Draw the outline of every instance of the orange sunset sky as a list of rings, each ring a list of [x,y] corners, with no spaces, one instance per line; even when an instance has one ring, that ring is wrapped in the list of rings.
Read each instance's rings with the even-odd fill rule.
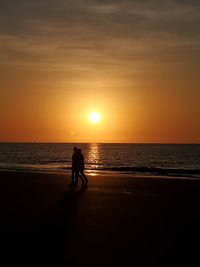
[[[131,142],[188,143],[200,143],[200,80],[199,76],[200,64],[200,2],[194,0],[190,1],[170,0],[162,1],[152,0],[140,1],[130,0],[124,1],[76,0],[72,1],[30,0],[6,1],[2,0],[0,10],[0,142]],[[88,114],[93,111],[99,112],[101,119],[98,123],[92,123],[88,118]]]

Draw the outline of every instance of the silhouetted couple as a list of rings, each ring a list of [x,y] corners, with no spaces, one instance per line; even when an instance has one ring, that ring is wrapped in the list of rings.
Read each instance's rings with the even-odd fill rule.
[[[82,183],[83,186],[87,187],[88,181],[88,180],[85,174],[84,173],[84,156],[81,151],[81,149],[79,149],[76,147],[74,147],[74,152],[72,156],[72,184],[77,185],[78,183],[78,176],[81,179]],[[84,183],[85,181],[85,185]]]

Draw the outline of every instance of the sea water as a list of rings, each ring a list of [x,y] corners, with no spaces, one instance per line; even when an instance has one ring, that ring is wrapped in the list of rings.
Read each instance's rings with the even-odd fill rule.
[[[200,144],[109,144],[87,143],[82,144],[62,143],[0,143],[0,169],[9,170],[20,170],[58,172],[71,172],[71,159],[74,145],[81,148],[85,158],[85,169],[86,173],[118,173],[136,175],[162,175],[183,176],[200,177]]]

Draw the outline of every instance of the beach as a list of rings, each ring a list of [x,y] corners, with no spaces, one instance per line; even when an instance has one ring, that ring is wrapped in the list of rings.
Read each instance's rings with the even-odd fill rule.
[[[36,264],[40,266],[69,266],[92,265],[103,266],[107,264],[116,265],[129,265],[168,266],[175,263],[179,265],[185,263],[198,265],[198,246],[200,234],[199,226],[200,220],[199,210],[200,196],[200,179],[180,178],[154,176],[148,177],[115,174],[109,175],[89,175],[89,187],[84,191],[80,182],[77,188],[70,186],[70,174],[12,171],[0,171],[0,196],[1,218],[0,226],[1,242],[1,266],[4,259],[8,264],[25,265]]]

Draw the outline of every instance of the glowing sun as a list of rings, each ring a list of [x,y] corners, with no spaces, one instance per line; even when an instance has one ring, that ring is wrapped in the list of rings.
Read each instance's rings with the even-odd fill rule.
[[[101,117],[100,113],[96,112],[90,112],[88,117],[90,122],[94,124],[98,123],[99,121],[100,123]]]

